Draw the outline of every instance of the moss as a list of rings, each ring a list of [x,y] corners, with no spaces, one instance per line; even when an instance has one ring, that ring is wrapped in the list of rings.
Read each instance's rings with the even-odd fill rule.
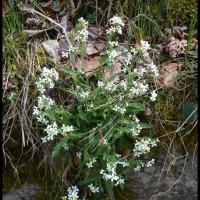
[[[186,24],[190,23],[191,18],[193,15],[197,15],[197,1],[195,0],[169,0],[170,18],[175,20],[176,21],[178,20],[184,22]]]

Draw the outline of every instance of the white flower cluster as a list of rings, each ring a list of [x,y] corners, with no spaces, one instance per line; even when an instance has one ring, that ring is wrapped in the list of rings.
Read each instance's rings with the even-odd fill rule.
[[[107,43],[113,47],[118,47],[119,45],[118,41],[110,41]]]
[[[145,166],[145,164],[146,163],[142,162],[138,164],[134,169],[135,172],[140,171],[141,168]]]
[[[37,106],[34,106],[33,109],[33,114],[37,120],[39,122],[44,124],[48,124],[48,120],[46,119],[44,114],[43,112],[48,110],[52,108],[52,107],[55,103],[51,98],[47,97],[44,95],[40,96],[39,95],[37,102]]]
[[[121,52],[120,52],[115,49],[109,49],[111,50],[107,50],[106,53],[108,56],[108,60],[110,63],[114,63],[116,58],[120,56],[121,54]]]
[[[36,106],[34,106],[33,109],[33,114],[37,120],[39,122],[44,124],[48,124],[49,122],[45,117],[44,113],[42,112],[44,111],[38,110],[40,109]]]
[[[115,105],[113,109],[113,110],[122,114],[124,114],[126,112],[126,108],[123,108],[117,105]]]
[[[54,79],[56,82],[59,78],[59,76],[56,70],[52,68],[50,69],[49,69],[45,67],[44,67],[42,71],[41,75],[39,79],[36,83],[38,91],[42,94],[45,92],[46,88],[51,88],[51,90],[54,86]]]
[[[99,171],[101,172],[99,173],[103,175],[103,179],[108,180],[109,180],[114,183],[115,187],[116,186],[120,184],[124,184],[124,178],[120,176],[117,175],[116,170],[116,169],[118,162],[110,162],[106,164],[108,165],[107,166],[106,170],[101,169],[103,170]]]
[[[116,91],[117,87],[117,85],[113,82],[115,81],[111,81],[107,83],[105,87],[105,91],[106,90],[110,92],[112,92]]]
[[[42,138],[43,142],[43,143],[47,143],[46,142],[54,139],[54,136],[57,136],[60,131],[60,129],[59,129],[57,124],[56,123],[55,121],[53,124],[47,125],[46,129],[43,130],[47,133],[47,136],[46,136]]]
[[[55,105],[55,101],[51,99],[51,98],[44,95],[45,90],[48,88],[53,88],[54,86],[54,80],[58,81],[59,76],[56,70],[54,69],[48,69],[45,67],[44,67],[38,81],[36,82],[38,90],[40,91],[40,95],[37,100],[37,106],[34,106],[33,109],[33,115],[36,117],[37,121],[46,125],[47,125],[45,129],[44,130],[47,134],[46,136],[42,138],[43,143],[45,143],[54,139],[54,136],[56,136],[60,133],[63,133],[61,134],[66,135],[66,133],[73,131],[73,127],[71,126],[67,126],[63,124],[61,128],[59,128],[56,122],[50,123],[45,117],[45,113],[53,108],[51,107]]]
[[[96,187],[92,184],[91,184],[87,186],[89,187],[89,188],[92,193],[98,193],[100,189],[99,187]]]
[[[147,167],[151,167],[154,163],[155,159],[151,159],[153,160],[148,161],[145,166]]]
[[[120,80],[119,86],[125,91],[127,91],[127,81],[126,80],[122,80],[121,82]]]
[[[98,81],[97,86],[100,88],[104,87],[104,83],[102,81]]]
[[[75,40],[77,40],[79,42],[83,42],[85,43],[88,37],[88,32],[87,30],[88,26],[88,22],[81,17],[81,18],[78,19],[78,21],[80,24],[82,29],[78,31],[77,36],[76,34]]]
[[[142,128],[138,123],[136,127],[132,127],[132,131],[131,129],[132,133],[132,136],[138,136],[142,129]]]
[[[136,172],[141,170],[141,168],[146,167],[151,167],[154,163],[155,159],[151,159],[151,160],[145,163],[146,162],[140,162],[134,169],[135,173]]]
[[[135,72],[139,78],[143,77],[144,75],[147,71],[144,67],[140,66],[139,68],[135,68],[134,70],[134,74]]]
[[[96,162],[96,158],[93,158],[90,162],[86,163],[86,164],[88,168],[92,168],[94,163]]]
[[[150,70],[154,77],[157,77],[159,74],[158,70],[156,66],[152,61],[150,64],[146,64],[146,66],[150,68]]]
[[[74,130],[73,126],[67,126],[63,124],[61,128],[62,132],[60,133],[64,136],[68,135],[66,134],[73,131],[74,131]]]
[[[150,46],[148,42],[147,41],[141,40],[141,48],[140,46],[141,51],[145,52],[149,50],[150,48]]]
[[[68,188],[67,192],[68,192],[67,196],[67,200],[78,200],[79,196],[78,194],[79,190],[77,186],[72,186]]]
[[[140,48],[134,49],[136,48],[131,48],[131,52],[135,55],[136,55],[140,52],[141,52],[144,59],[149,60],[150,57],[149,54],[148,50],[150,49],[150,46],[148,42],[143,40],[141,40],[141,44]],[[149,63],[149,61],[146,63],[142,61],[144,60],[138,60],[138,63],[143,64],[144,64],[144,66],[148,68],[151,73],[152,73],[154,77],[156,77],[160,74],[159,73],[158,69],[155,64],[151,61],[151,63]],[[142,77],[143,74],[146,73],[146,69],[145,68],[141,68],[139,69],[135,69],[134,72],[138,74],[138,76]]]
[[[122,34],[122,27],[124,26],[124,22],[122,20],[119,16],[115,16],[113,17],[109,20],[111,27],[107,30],[107,34],[111,34],[115,33]]]
[[[136,142],[134,152],[135,156],[138,157],[143,154],[149,153],[151,148],[157,145],[158,140],[154,140],[149,138],[145,139],[143,138],[139,141],[136,140]]]
[[[137,96],[143,95],[147,93],[149,86],[150,85],[141,82],[133,81],[132,80],[133,86],[130,90],[130,93],[131,91],[132,95]]]

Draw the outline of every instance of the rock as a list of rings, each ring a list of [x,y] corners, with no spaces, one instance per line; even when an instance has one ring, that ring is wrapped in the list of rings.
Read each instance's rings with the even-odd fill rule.
[[[17,189],[13,189],[8,192],[4,194],[3,195],[3,200],[29,200],[33,199],[33,197],[37,194],[39,187],[37,185],[25,183],[25,184],[20,187],[22,188]]]

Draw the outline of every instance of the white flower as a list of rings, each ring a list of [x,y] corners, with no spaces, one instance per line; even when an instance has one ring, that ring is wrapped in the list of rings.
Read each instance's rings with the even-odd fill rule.
[[[56,123],[55,121],[53,124],[47,125],[46,129],[43,130],[47,133],[47,136],[45,137],[47,142],[48,141],[55,139],[54,138],[54,136],[59,135],[57,134],[61,131],[58,129],[58,127]]]
[[[106,53],[108,56],[108,61],[112,63],[114,63],[116,58],[122,53],[116,50],[117,49],[113,49],[111,50],[107,50]]]
[[[105,87],[105,90],[112,92],[114,92],[117,88],[117,87],[114,83],[113,81],[109,82],[108,82]]]
[[[156,101],[157,94],[154,89],[151,94],[150,100],[152,101]]]
[[[45,67],[42,70],[42,72],[40,76],[40,77],[36,83],[37,88],[40,93],[43,94],[45,92],[46,88],[53,88],[54,86],[54,81],[53,83],[54,79],[56,82],[59,78],[59,76],[56,70],[52,68],[50,69],[49,69]]]
[[[151,148],[152,147],[156,146],[156,141],[149,138],[145,139],[143,138],[139,141],[136,140],[136,142],[134,152],[136,157],[138,157],[143,154],[149,153]]]
[[[63,124],[61,128],[62,132],[62,135],[65,136],[66,136],[66,133],[72,132],[74,130],[73,126],[67,126]]]
[[[76,154],[79,159],[81,159],[82,153],[81,152],[77,152]]]
[[[115,16],[112,17],[109,21],[111,25],[117,25],[124,26],[124,24],[121,18],[120,17],[115,15]]]
[[[144,76],[144,75],[147,71],[145,68],[141,67],[140,68],[136,68],[134,69],[134,73],[135,73],[139,76],[137,77],[141,77],[140,78]]]
[[[87,30],[88,26],[88,22],[81,17],[81,18],[78,19],[78,21],[80,24],[82,29],[78,31],[76,36],[75,39],[76,40],[80,42],[86,42],[87,38],[88,38],[88,34],[89,34]]]
[[[98,81],[97,85],[99,86],[97,87],[101,87],[100,88],[104,86],[104,83],[102,81]]]
[[[43,109],[46,110],[52,109],[51,108],[55,103],[56,102],[49,97],[44,96],[46,95],[41,95],[43,96],[39,96],[38,99],[38,107],[41,111]]]
[[[84,92],[83,90],[80,94],[80,97],[84,99],[88,97],[90,93],[89,92],[89,91]]]
[[[93,158],[90,162],[86,163],[86,164],[88,168],[92,168],[94,163],[96,162],[96,158]]]
[[[79,190],[77,186],[73,186],[69,187],[67,191],[68,193],[67,198],[68,196],[68,200],[78,200],[79,196],[78,195]]]
[[[108,180],[109,180],[115,184],[117,186],[118,184],[122,184],[124,183],[123,181],[123,177],[118,176],[116,172],[116,168],[118,163],[118,161],[116,162],[111,162],[107,163],[107,167],[106,170],[100,170],[100,174],[104,175],[103,176],[103,179]]]
[[[157,77],[159,74],[158,68],[156,66],[152,61],[150,64],[146,64],[147,66],[148,68],[149,66],[151,73],[155,76],[153,77]]]
[[[141,83],[134,81],[132,81],[134,86],[130,89],[130,91],[132,94],[133,95],[137,96],[146,94],[147,90],[148,92],[149,85],[147,84]]]
[[[108,41],[109,45],[113,46],[111,47],[115,47],[119,46],[119,43],[116,41],[109,41],[109,43]]]
[[[129,52],[125,54],[122,58],[126,65],[130,65],[131,63],[132,58],[132,54]]]
[[[111,27],[107,30],[107,34],[111,34],[116,33],[122,34],[122,28],[124,25],[124,24],[121,18],[117,16],[114,16],[114,17],[109,20],[109,21],[111,25]]]
[[[99,187],[96,187],[92,184],[88,185],[88,186],[90,189],[92,193],[98,193],[100,189]]]
[[[150,49],[150,46],[148,42],[143,40],[141,40],[141,49],[142,51],[146,51]]]
[[[153,159],[151,160],[146,163],[146,167],[151,167],[154,163],[155,159]]]
[[[68,58],[68,52],[66,52],[62,51],[62,57],[65,58],[63,57]]]
[[[82,17],[78,19],[78,23],[79,21],[83,27],[86,28],[88,27],[88,22]]]
[[[122,87],[124,91],[127,91],[127,81],[123,80],[119,83],[119,87],[120,85]]]
[[[114,111],[119,112],[122,114],[124,114],[126,112],[126,108],[119,107],[118,105],[115,105],[113,109]]]
[[[130,50],[132,52],[134,56],[138,53],[138,50],[136,48],[132,48],[132,46]]]
[[[79,42],[86,42],[87,38],[88,38],[88,34],[89,34],[87,30],[85,29],[81,29],[83,30],[78,31],[77,36],[76,35],[75,40],[77,40]]]

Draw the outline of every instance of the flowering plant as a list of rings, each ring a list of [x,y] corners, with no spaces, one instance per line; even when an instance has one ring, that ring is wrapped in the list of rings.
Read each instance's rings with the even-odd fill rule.
[[[145,41],[141,41],[140,47],[127,49],[119,45],[116,39],[118,34],[122,34],[123,21],[119,16],[114,16],[110,21],[110,27],[107,32],[108,34],[108,46],[105,55],[101,57],[101,65],[92,75],[88,76],[81,71],[77,71],[73,68],[65,68],[51,69],[43,68],[40,76],[36,84],[39,94],[38,100],[33,113],[38,121],[44,128],[45,135],[41,140],[47,145],[53,142],[54,146],[52,156],[64,155],[66,163],[69,167],[70,171],[69,180],[72,185],[68,186],[67,195],[62,199],[75,200],[83,198],[95,199],[99,199],[106,191],[110,198],[114,200],[114,195],[113,188],[119,186],[123,188],[126,179],[125,175],[133,171],[137,171],[144,167],[149,167],[154,163],[154,159],[149,161],[142,158],[144,154],[149,153],[152,147],[157,145],[158,140],[152,138],[145,130],[151,126],[139,119],[145,108],[145,103],[151,101],[155,101],[157,95],[154,83],[154,79],[158,74],[158,70],[150,58],[149,50],[151,46]],[[62,106],[56,103],[56,99],[52,100],[47,91],[48,89],[53,88],[61,91],[70,99],[74,102],[72,105],[64,102]],[[78,22],[78,31],[75,38],[83,46],[87,39],[87,22],[81,18]],[[118,71],[114,73],[113,69],[117,63],[121,63]],[[69,74],[71,84],[65,83],[64,78]],[[105,70],[109,70],[109,76],[105,77]],[[60,77],[57,71],[66,73]],[[63,56],[67,56],[64,52]]]

